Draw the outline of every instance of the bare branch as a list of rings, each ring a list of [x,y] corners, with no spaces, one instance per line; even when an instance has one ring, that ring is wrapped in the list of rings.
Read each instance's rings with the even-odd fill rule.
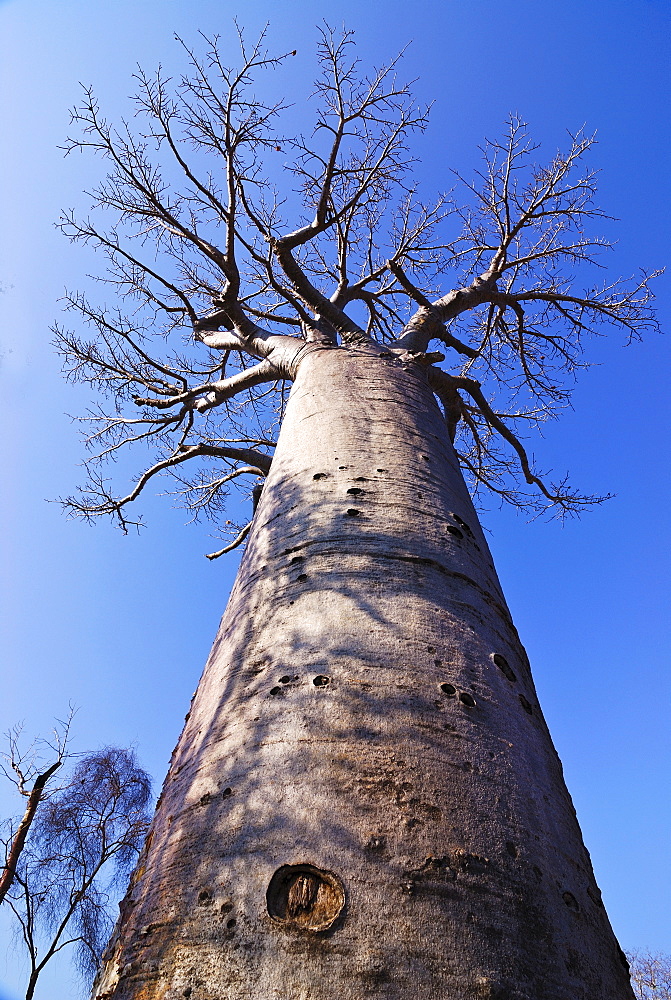
[[[195,401],[194,408],[200,412],[218,405],[242,391],[266,382],[276,381],[280,374],[268,360],[252,368],[243,370],[236,375],[198,386],[165,399],[136,397],[134,401],[136,405],[162,409]]]
[[[456,415],[464,420],[473,436],[478,457],[475,463],[466,460],[465,464],[471,473],[489,488],[511,500],[510,491],[500,490],[487,470],[487,462],[493,458],[491,451],[479,434],[473,413],[459,401],[453,400],[456,390],[464,390],[476,404],[477,413],[481,414],[489,428],[499,434],[512,448],[516,454],[523,477],[526,483],[535,487],[547,501],[549,507],[556,507],[564,513],[573,514],[586,506],[604,501],[611,496],[581,496],[567,487],[566,481],[549,486],[533,470],[526,450],[517,436],[491,406],[484,395],[478,381],[464,377],[455,377],[436,369],[430,369],[430,378],[435,391],[448,401],[449,411],[445,413],[449,426]],[[530,506],[526,500],[518,506]]]
[[[218,551],[206,555],[206,558],[210,560],[214,560],[238,547],[244,541],[252,527],[252,521],[245,525],[232,542]]]

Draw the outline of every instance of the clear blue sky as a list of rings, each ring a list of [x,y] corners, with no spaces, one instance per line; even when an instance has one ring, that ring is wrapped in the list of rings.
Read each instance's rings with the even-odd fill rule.
[[[89,396],[62,383],[48,332],[65,285],[76,287],[95,266],[52,228],[61,208],[84,206],[81,191],[99,176],[100,163],[78,156],[64,160],[59,151],[81,83],[92,83],[109,118],[122,116],[135,66],[179,68],[182,60],[171,34],[196,42],[197,29],[232,39],[233,15],[255,32],[267,19],[277,49],[299,49],[287,83],[301,111],[313,65],[315,25],[323,16],[356,28],[363,57],[379,62],[412,40],[405,62],[421,100],[434,100],[431,131],[418,145],[426,190],[450,187],[450,167],[468,173],[477,163],[477,145],[514,110],[527,118],[549,156],[570,130],[585,123],[601,137],[592,161],[602,167],[600,206],[621,221],[607,230],[620,241],[608,261],[613,275],[666,264],[669,233],[671,6],[667,0],[510,0],[377,0],[341,2],[335,11],[322,0],[189,0],[11,0],[0,4],[1,81],[0,230],[2,549],[2,687],[0,730],[23,718],[29,733],[45,733],[71,700],[81,707],[75,726],[78,748],[135,743],[142,761],[160,783],[231,586],[236,560],[207,563],[207,528],[184,525],[185,515],[160,497],[144,503],[149,528],[138,538],[68,520],[46,499],[69,493],[79,480],[80,445],[67,414],[81,410]],[[531,658],[542,704],[558,748],[609,913],[623,947],[671,951],[669,576],[669,339],[655,336],[626,348],[617,334],[588,346],[593,368],[583,376],[573,407],[534,448],[544,468],[569,469],[585,492],[614,492],[616,499],[564,527],[493,510],[483,517],[511,609]],[[36,1000],[62,1000],[78,994],[66,968],[45,979]],[[0,1000],[17,997],[22,970],[0,947]],[[658,282],[660,317],[669,330],[669,280]]]

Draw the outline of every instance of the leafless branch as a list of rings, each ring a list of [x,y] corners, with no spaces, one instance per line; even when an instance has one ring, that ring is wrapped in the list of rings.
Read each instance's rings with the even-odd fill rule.
[[[226,485],[239,463],[266,471],[272,459],[253,443],[275,438],[289,383],[307,350],[378,344],[407,359],[426,360],[434,341],[448,349],[444,380],[437,388],[465,469],[478,483],[517,504],[528,500],[504,482],[516,469],[541,503],[572,512],[591,499],[538,476],[513,429],[516,422],[549,418],[567,404],[583,358],[583,340],[608,328],[620,329],[628,341],[656,328],[650,283],[659,271],[631,280],[602,280],[603,258],[610,245],[597,229],[607,218],[595,204],[596,172],[589,163],[595,138],[581,130],[543,164],[521,118],[512,115],[502,138],[484,143],[482,166],[472,181],[457,177],[460,190],[426,201],[415,186],[410,140],[428,125],[428,109],[417,107],[409,85],[399,77],[400,56],[366,76],[358,66],[352,32],[322,28],[318,53],[319,74],[312,97],[313,128],[290,138],[279,131],[286,102],[264,99],[253,91],[257,75],[278,73],[291,54],[270,55],[264,34],[251,46],[239,31],[240,63],[231,67],[221,38],[205,39],[202,53],[184,44],[191,71],[178,80],[139,71],[133,123],[109,124],[89,90],[72,118],[79,131],[65,150],[88,150],[102,157],[110,173],[92,192],[90,219],[64,214],[62,228],[72,239],[95,249],[108,263],[101,279],[117,298],[115,308],[98,307],[81,294],[67,295],[66,305],[92,331],[90,336],[56,329],[67,377],[97,387],[113,404],[87,416],[90,482],[82,497],[65,503],[83,517],[109,514],[127,529],[125,510],[159,472],[175,473],[179,497],[191,509],[219,518]],[[134,486],[118,498],[108,486],[101,467],[130,446],[155,449]],[[188,459],[221,459],[226,467],[186,482],[179,471]],[[278,150],[294,190],[278,190]],[[215,442],[238,437],[244,457]],[[362,302],[366,316],[350,308]]]
[[[215,552],[207,554],[206,556],[209,560],[213,560],[237,548],[244,541],[252,527],[252,523],[250,520],[240,531],[232,542],[221,549]]]

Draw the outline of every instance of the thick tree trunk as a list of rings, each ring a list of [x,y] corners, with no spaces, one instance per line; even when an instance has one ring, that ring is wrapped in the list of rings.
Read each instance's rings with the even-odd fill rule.
[[[300,364],[272,467],[227,610],[172,762],[143,860],[136,873],[94,994],[100,1000],[359,1000],[367,997],[466,1000],[627,1000],[632,997],[625,961],[610,929],[557,758],[538,705],[528,667],[442,420],[421,366],[350,349],[314,348]]]

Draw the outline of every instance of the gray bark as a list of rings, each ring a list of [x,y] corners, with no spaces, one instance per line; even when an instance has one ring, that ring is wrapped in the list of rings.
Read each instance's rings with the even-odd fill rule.
[[[352,1000],[367,997],[426,1000],[628,1000],[633,997],[623,956],[611,931],[521,646],[437,405],[422,366],[360,347],[330,348],[314,345],[300,361],[278,445],[231,598],[169,771],[143,859],[133,880],[93,995],[100,1000]]]

